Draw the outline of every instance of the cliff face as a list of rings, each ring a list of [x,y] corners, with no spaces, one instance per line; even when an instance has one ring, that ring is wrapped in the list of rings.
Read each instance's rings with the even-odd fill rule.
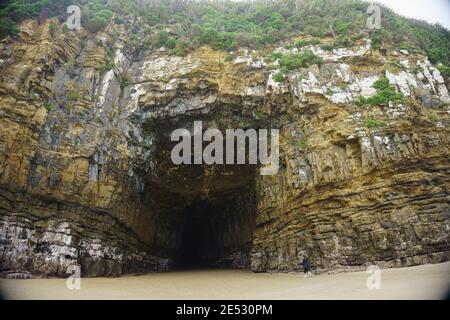
[[[127,26],[110,24],[104,32],[94,35],[82,31],[49,33],[49,24],[23,23],[18,41],[3,40],[0,46],[0,271],[64,276],[69,265],[80,264],[83,275],[98,276],[165,270],[176,267],[202,265],[280,271],[297,270],[304,254],[309,255],[315,267],[322,269],[362,265],[370,261],[386,267],[445,261],[449,256],[449,109],[448,83],[424,56],[387,49],[381,53],[364,42],[352,48],[323,51],[318,45],[309,48],[324,59],[324,63],[288,73],[284,82],[275,82],[276,66],[268,66],[258,54],[242,50],[232,59],[224,59],[226,54],[203,47],[184,57],[173,56],[163,50],[131,57],[127,49]],[[261,176],[257,166],[175,165],[171,162],[171,132],[178,128],[191,128],[195,120],[202,120],[204,128],[280,128],[280,172],[273,176]],[[371,98],[378,92],[371,86],[384,75],[405,98],[405,103],[390,103],[386,106],[357,106],[357,97]],[[112,53],[114,68],[104,68],[108,53]]]

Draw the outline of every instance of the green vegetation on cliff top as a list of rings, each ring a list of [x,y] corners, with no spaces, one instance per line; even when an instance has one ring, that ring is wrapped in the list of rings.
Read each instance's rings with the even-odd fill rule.
[[[448,70],[450,55],[449,50],[450,32],[443,27],[397,16],[388,8],[382,8],[382,27],[380,31],[368,33],[366,27],[368,4],[357,0],[310,0],[298,1],[292,0],[240,2],[228,1],[219,1],[215,2],[174,0],[145,0],[141,1],[125,0],[9,0],[0,5],[0,38],[19,33],[18,23],[25,19],[37,17],[42,21],[49,17],[58,16],[64,22],[66,7],[77,3],[82,9],[82,21],[85,27],[93,33],[103,28],[114,15],[113,21],[118,24],[128,23],[127,15],[131,14],[141,19],[128,27],[133,31],[150,30],[143,39],[134,39],[136,46],[144,48],[158,48],[164,46],[183,54],[190,48],[205,45],[224,50],[232,50],[238,47],[260,48],[297,38],[306,38],[295,43],[299,47],[309,44],[319,44],[322,37],[332,38],[334,42],[323,45],[326,51],[336,47],[353,45],[356,41],[369,37],[376,48],[386,43],[397,48],[425,52],[434,64],[441,63],[444,69]]]

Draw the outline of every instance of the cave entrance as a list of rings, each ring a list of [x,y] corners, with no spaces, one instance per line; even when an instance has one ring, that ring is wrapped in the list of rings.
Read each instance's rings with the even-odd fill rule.
[[[201,201],[193,204],[185,210],[185,222],[182,231],[181,241],[176,260],[176,266],[180,269],[189,269],[210,267],[217,255],[216,248],[217,239],[214,233],[214,218],[208,215],[214,214],[213,213],[206,202]]]
[[[175,265],[177,269],[221,268],[250,268],[250,249],[255,223],[255,203],[254,190],[252,186],[248,186],[237,191],[222,195],[195,201],[184,209],[180,240],[175,258]]]
[[[146,176],[146,190],[151,190],[146,195],[153,228],[148,236],[156,247],[160,248],[162,253],[173,261],[173,268],[178,269],[207,268],[250,268],[250,251],[256,224],[256,208],[255,183],[258,170],[257,165],[243,164],[228,165],[222,164],[207,165],[203,164],[187,164],[175,165],[171,159],[171,150],[178,143],[171,141],[171,133],[179,127],[192,128],[192,122],[184,123],[179,119],[174,122],[160,121],[148,123],[147,134],[151,134],[154,148],[159,151],[152,154],[152,163],[147,166],[152,168],[152,173]],[[205,123],[205,128],[214,126]]]

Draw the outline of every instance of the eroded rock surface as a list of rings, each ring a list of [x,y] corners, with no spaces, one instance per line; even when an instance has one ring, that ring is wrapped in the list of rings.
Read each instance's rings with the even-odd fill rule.
[[[80,265],[83,275],[96,276],[167,270],[195,255],[206,264],[223,267],[250,268],[255,271],[280,271],[297,270],[304,254],[309,255],[316,269],[325,269],[377,263],[381,266],[404,266],[449,260],[449,106],[448,81],[422,56],[388,52],[384,55],[366,43],[328,53],[317,47],[310,48],[325,60],[322,65],[290,72],[282,84],[273,80],[276,67],[269,67],[257,53],[240,50],[233,61],[226,61],[224,53],[202,47],[185,57],[172,56],[163,50],[135,57],[127,56],[126,25],[112,25],[96,36],[82,31],[50,34],[48,24],[24,23],[18,41],[7,39],[1,42],[0,107],[0,272],[65,276],[68,265]],[[277,176],[260,176],[256,166],[175,166],[170,160],[171,147],[170,134],[176,128],[192,128],[194,120],[201,120],[207,128],[281,128],[281,167]],[[356,99],[376,95],[373,83],[384,76],[405,96],[405,103],[382,106],[358,107]],[[108,52],[114,57],[114,68],[105,71],[104,64]],[[396,60],[404,67],[401,71],[389,69],[389,64]],[[186,244],[188,232],[199,235],[195,242]],[[369,118],[383,122],[383,126],[367,126]]]

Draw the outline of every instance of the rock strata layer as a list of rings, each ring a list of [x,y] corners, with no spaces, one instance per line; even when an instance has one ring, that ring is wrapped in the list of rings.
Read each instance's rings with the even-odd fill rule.
[[[163,271],[197,262],[205,266],[248,268],[258,272],[299,270],[303,255],[309,255],[315,269],[331,269],[375,263],[383,267],[397,267],[445,261],[449,259],[449,112],[448,81],[422,56],[388,50],[383,55],[366,43],[330,52],[311,45],[311,50],[324,59],[324,63],[288,73],[284,82],[275,82],[276,66],[270,66],[255,52],[240,49],[229,62],[224,53],[202,47],[181,58],[162,50],[132,57],[127,52],[127,25],[111,25],[96,36],[83,31],[49,34],[49,22],[39,25],[33,20],[22,24],[18,40],[4,39],[0,45],[0,247],[0,273],[17,277],[31,275],[64,276],[69,266],[78,264],[85,276],[110,276],[151,271]],[[204,128],[280,128],[280,170],[276,176],[260,176],[258,166],[197,165],[176,167],[170,160],[170,133],[177,128],[192,129],[194,121],[202,120]],[[355,102],[361,97],[369,98],[378,93],[371,85],[386,76],[393,87],[405,97],[405,102],[380,106],[361,107]],[[401,72],[388,69],[394,60],[405,66]],[[114,57],[114,68],[104,68],[108,53]]]

